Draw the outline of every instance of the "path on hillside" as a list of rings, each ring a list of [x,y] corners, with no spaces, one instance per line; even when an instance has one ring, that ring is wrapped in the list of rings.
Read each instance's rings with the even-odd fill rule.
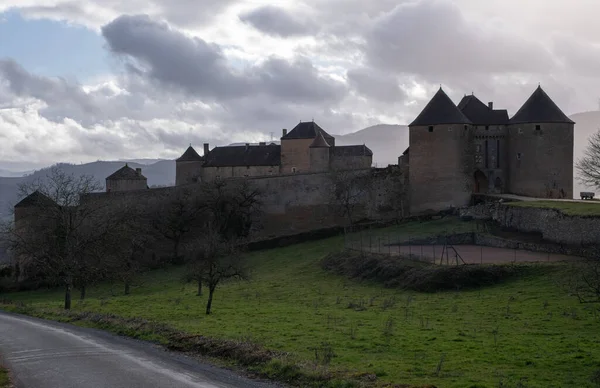
[[[6,313],[0,311],[0,357],[12,372],[17,388],[79,388],[83,387],[106,388],[165,388],[266,387],[276,386],[240,377],[229,371],[200,363],[190,358],[163,350],[148,343],[115,336],[106,332]]]

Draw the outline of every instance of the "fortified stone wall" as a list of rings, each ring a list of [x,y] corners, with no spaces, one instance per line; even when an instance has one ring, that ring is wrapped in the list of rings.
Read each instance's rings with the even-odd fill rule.
[[[541,233],[543,238],[548,241],[561,244],[578,245],[600,245],[600,217],[594,216],[571,216],[554,209],[512,206],[498,203],[479,204],[479,205],[461,210],[461,216],[471,216],[478,219],[494,220],[504,227],[524,232],[534,232]]]
[[[227,167],[202,167],[202,180],[209,182],[213,181],[218,177],[221,179],[242,177],[270,176],[279,174],[279,166],[231,166]]]
[[[331,173],[307,173],[264,177],[247,178],[261,193],[264,215],[262,220],[263,228],[254,238],[258,239],[271,238],[290,235],[338,226],[345,226],[348,222],[332,199],[333,183]],[[389,167],[385,169],[369,169],[354,171],[350,174],[365,175],[369,179],[369,187],[356,198],[353,219],[384,220],[397,218],[408,214],[406,179],[399,168]],[[203,185],[199,184],[135,191],[91,194],[86,197],[85,201],[98,201],[108,206],[119,205],[129,201],[139,204],[149,203],[154,199],[175,194],[178,190]]]

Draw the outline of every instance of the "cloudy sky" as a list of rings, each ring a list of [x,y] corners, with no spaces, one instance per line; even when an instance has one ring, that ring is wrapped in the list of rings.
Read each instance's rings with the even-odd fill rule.
[[[179,156],[191,142],[195,145],[267,140],[300,122],[313,119],[331,133],[344,134],[378,123],[408,123],[418,112],[441,84],[456,102],[465,94],[473,92],[485,102],[492,101],[514,113],[540,83],[567,114],[597,109],[600,95],[600,30],[596,15],[600,14],[600,1],[591,0],[193,0],[0,0],[0,169],[42,165],[62,161],[74,163],[125,158],[171,158]]]

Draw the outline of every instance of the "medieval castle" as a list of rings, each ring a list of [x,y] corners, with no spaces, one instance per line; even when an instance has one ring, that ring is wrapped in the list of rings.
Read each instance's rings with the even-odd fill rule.
[[[546,198],[573,198],[574,124],[539,86],[513,117],[509,118],[507,111],[494,109],[492,102],[486,105],[473,95],[464,97],[457,107],[441,88],[409,126],[409,146],[400,159],[400,163],[408,172],[410,213],[415,214],[427,211],[436,211],[468,205],[473,193],[508,193],[527,197]]]
[[[147,182],[140,169],[134,170],[126,165],[106,179],[106,192],[88,198],[109,200],[113,193],[137,198],[204,182],[230,178],[250,178],[264,190],[266,208],[276,232],[292,233],[341,223],[329,202],[329,172],[349,169],[374,176],[370,192],[361,193],[362,219],[386,219],[408,214],[434,212],[468,205],[475,193],[511,194],[541,198],[573,198],[573,171],[574,124],[539,86],[513,117],[509,118],[507,111],[494,109],[493,103],[485,104],[473,95],[465,96],[457,106],[441,88],[409,126],[409,146],[399,158],[398,165],[382,169],[372,168],[373,152],[365,145],[337,146],[334,138],[314,122],[300,122],[292,131],[283,130],[280,144],[267,144],[218,147],[211,149],[205,143],[202,157],[190,146],[176,162],[176,187],[161,189],[148,189]],[[14,208],[33,206],[27,197]],[[15,212],[16,220],[21,212]]]

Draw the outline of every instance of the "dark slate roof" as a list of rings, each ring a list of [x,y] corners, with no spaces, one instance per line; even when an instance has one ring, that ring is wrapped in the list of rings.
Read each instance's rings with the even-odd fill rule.
[[[326,139],[328,143],[332,143],[334,138],[330,135],[318,125],[314,122],[301,122],[286,135],[281,138],[286,140],[293,139],[311,139],[316,138],[317,134],[322,133],[324,138]]]
[[[443,124],[471,124],[471,121],[461,112],[444,91],[440,88],[431,100],[413,122],[408,126],[423,126]]]
[[[539,86],[531,96],[510,120],[510,124],[543,123],[567,123],[574,124],[574,122],[565,115],[540,86]]]
[[[473,95],[465,96],[458,105],[458,109],[475,125],[503,125],[507,124],[509,119],[507,110],[498,110],[490,109],[488,105],[485,104]]]
[[[14,206],[16,208],[32,207],[36,207],[57,206],[56,202],[44,194],[36,190],[34,192],[23,199]]]
[[[372,156],[373,152],[365,145],[349,145],[347,146],[336,146],[332,148],[334,156],[342,157],[361,156]]]
[[[319,133],[312,143],[311,142],[310,148],[330,148],[330,145],[324,137],[322,132],[319,132]]]
[[[138,175],[134,169],[130,167],[126,163],[126,165],[112,174],[105,179],[110,180],[147,180],[142,174]]]
[[[253,146],[236,146],[216,147],[210,151],[208,155],[205,159],[204,167],[224,167],[247,166],[276,166],[281,164],[281,145],[263,145]]]
[[[402,155],[409,155],[409,146],[403,153]]]
[[[198,161],[202,161],[203,160],[201,156],[196,152],[194,148],[190,145],[183,155],[176,160],[178,162]]]

